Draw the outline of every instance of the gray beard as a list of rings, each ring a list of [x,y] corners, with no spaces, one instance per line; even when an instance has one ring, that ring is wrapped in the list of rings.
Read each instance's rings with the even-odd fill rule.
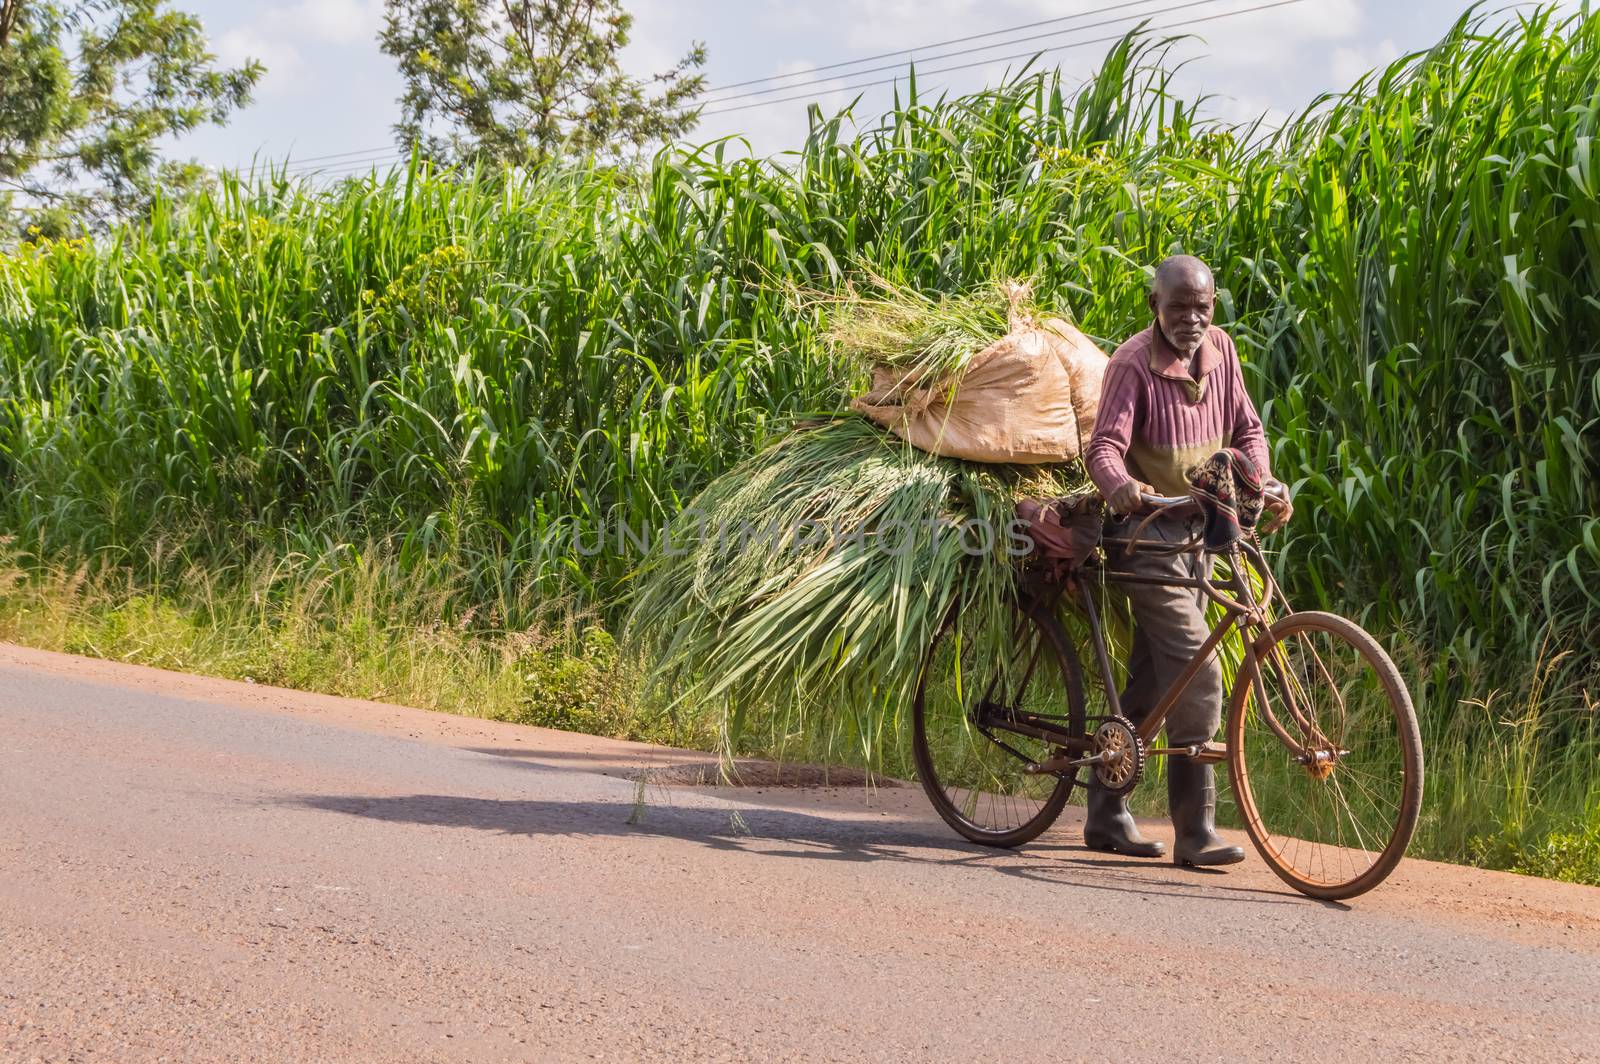
[[[1163,337],[1172,349],[1186,360],[1192,359],[1203,343],[1203,339],[1192,345],[1184,345],[1177,342],[1158,325]]]

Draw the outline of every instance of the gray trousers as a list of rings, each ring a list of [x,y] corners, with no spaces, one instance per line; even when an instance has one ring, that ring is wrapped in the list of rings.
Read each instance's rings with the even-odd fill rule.
[[[1205,619],[1206,598],[1202,591],[1175,587],[1118,584],[1116,589],[1126,596],[1134,621],[1134,635],[1127,663],[1128,681],[1120,696],[1123,714],[1138,725],[1147,717],[1202,646],[1211,631]],[[1164,722],[1169,742],[1179,747],[1212,740],[1221,721],[1223,677],[1220,664],[1214,652],[1175,704]],[[1109,560],[1117,570],[1149,576],[1197,577],[1211,573],[1212,557],[1203,554],[1153,555],[1140,551],[1126,557],[1115,553]],[[1143,539],[1176,542],[1189,538],[1188,522],[1156,520],[1144,531]]]

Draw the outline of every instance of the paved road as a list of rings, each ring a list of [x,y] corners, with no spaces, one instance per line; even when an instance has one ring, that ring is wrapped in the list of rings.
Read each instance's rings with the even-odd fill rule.
[[[1094,1060],[1600,1059],[1600,890],[1416,862],[1350,908],[1288,894],[1256,860],[1220,875],[1094,855],[1077,847],[1072,823],[1021,853],[986,852],[957,843],[912,790],[638,787],[638,770],[691,763],[697,755],[0,647],[0,1060]]]

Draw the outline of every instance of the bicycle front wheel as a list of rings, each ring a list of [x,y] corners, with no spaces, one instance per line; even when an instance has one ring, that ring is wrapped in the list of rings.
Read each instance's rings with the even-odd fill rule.
[[[1243,825],[1263,858],[1278,876],[1303,894],[1324,899],[1348,899],[1372,889],[1397,866],[1414,832],[1422,800],[1423,758],[1419,729],[1408,691],[1391,659],[1367,632],[1346,619],[1324,612],[1294,613],[1275,622],[1242,663],[1231,697],[1227,737],[1231,782]]]

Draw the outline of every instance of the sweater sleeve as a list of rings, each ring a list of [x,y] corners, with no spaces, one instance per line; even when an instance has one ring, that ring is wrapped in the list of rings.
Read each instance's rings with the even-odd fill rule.
[[[1142,390],[1136,370],[1127,363],[1113,360],[1106,370],[1093,434],[1085,455],[1085,464],[1090,477],[1103,496],[1108,496],[1132,479],[1127,469],[1125,455],[1131,443]]]
[[[1232,339],[1228,336],[1226,353],[1229,373],[1232,379],[1229,416],[1231,445],[1246,454],[1256,466],[1264,481],[1271,478],[1270,457],[1262,422],[1245,385],[1242,372],[1242,364]]]

